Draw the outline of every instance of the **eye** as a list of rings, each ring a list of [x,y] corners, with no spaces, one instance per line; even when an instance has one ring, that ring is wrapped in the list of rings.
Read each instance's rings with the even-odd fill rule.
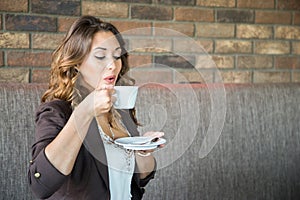
[[[100,60],[106,59],[105,58],[105,56],[96,56],[94,57]]]
[[[121,56],[113,56],[115,60],[117,60],[121,58]]]

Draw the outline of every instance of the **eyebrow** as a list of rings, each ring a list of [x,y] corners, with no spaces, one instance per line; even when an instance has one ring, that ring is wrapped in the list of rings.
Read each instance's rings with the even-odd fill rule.
[[[103,47],[102,47],[99,47],[95,48],[95,50],[98,49],[106,51],[108,49]],[[121,47],[117,47],[115,50],[115,51],[121,49]]]

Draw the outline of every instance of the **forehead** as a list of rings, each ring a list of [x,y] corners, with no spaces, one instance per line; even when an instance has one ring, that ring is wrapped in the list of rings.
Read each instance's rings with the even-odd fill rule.
[[[94,35],[92,43],[92,49],[94,49],[98,47],[106,48],[107,49],[111,49],[113,50],[120,46],[119,42],[118,41],[112,32],[108,31],[107,32],[101,31],[99,32],[98,32]]]

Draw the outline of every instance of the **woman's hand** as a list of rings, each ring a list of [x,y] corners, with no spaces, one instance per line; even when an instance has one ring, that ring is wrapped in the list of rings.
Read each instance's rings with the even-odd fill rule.
[[[105,113],[108,113],[110,110],[113,104],[116,100],[116,97],[112,96],[115,92],[114,87],[113,85],[102,85],[94,90],[85,100],[89,108],[88,110],[90,111],[92,116],[95,117]]]
[[[151,132],[146,132],[143,136],[147,137],[156,138],[160,138],[164,136],[164,132],[159,132],[149,131]],[[152,149],[150,150],[141,150],[137,151],[137,154],[140,156],[148,156],[156,149]],[[158,148],[161,148],[165,145],[163,144],[161,145],[159,145]]]
[[[143,179],[147,177],[154,169],[155,171],[155,160],[152,154],[151,156],[151,153],[155,150],[153,149],[151,150],[142,150],[136,151],[136,163],[138,167],[138,170],[140,174],[140,178]],[[147,132],[142,136],[153,137],[151,138],[156,138],[156,137],[160,138],[165,135],[164,134],[163,132],[156,132],[150,131],[152,132]],[[163,145],[159,145],[159,148],[163,147]]]

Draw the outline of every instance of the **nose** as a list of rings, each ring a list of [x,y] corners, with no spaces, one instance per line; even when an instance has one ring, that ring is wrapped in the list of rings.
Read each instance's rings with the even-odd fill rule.
[[[116,68],[116,63],[115,62],[117,61],[113,60],[112,60],[108,63],[107,68],[107,69],[112,70]]]
[[[113,60],[112,62],[111,62],[107,65],[107,69],[112,70],[115,68],[115,64]]]

